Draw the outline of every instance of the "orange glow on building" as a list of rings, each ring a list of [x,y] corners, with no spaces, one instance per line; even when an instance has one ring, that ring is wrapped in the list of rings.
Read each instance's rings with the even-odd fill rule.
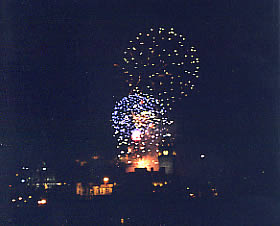
[[[138,167],[136,168],[147,168],[147,166],[149,166],[148,160],[147,162],[145,159],[141,159],[137,162],[136,163]]]
[[[157,171],[159,170],[159,166],[157,156],[157,154],[152,152],[137,158],[137,156],[135,157],[128,157],[127,155],[126,161],[127,163],[126,172],[134,172],[135,170],[135,168],[145,168],[149,171]]]
[[[100,195],[111,195],[113,190],[113,186],[115,185],[112,184],[102,184],[99,186],[100,185],[93,186],[90,190],[90,194],[95,196]]]
[[[85,190],[84,189],[82,185],[83,184],[79,182],[79,183],[76,184],[76,194],[82,196],[83,196]]]

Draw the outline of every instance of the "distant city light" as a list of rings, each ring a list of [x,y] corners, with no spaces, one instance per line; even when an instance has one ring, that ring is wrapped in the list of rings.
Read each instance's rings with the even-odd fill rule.
[[[163,183],[159,182],[153,182],[153,186],[156,187],[158,186],[161,187],[163,186]]]
[[[200,156],[201,159],[205,158],[205,156],[206,155],[202,154]]]
[[[44,205],[48,202],[47,201],[46,199],[40,199],[42,200],[38,200],[37,204],[38,202],[38,205]]]

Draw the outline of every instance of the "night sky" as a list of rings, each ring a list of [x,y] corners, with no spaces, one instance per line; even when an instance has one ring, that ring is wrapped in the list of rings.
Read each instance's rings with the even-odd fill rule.
[[[85,157],[94,153],[100,154],[107,158],[112,158],[115,154],[110,118],[114,102],[126,93],[119,87],[122,83],[120,75],[112,65],[121,61],[123,51],[129,40],[134,38],[138,32],[142,32],[154,26],[171,26],[179,33],[187,35],[198,49],[200,57],[200,78],[192,95],[177,104],[174,114],[176,125],[176,148],[182,171],[187,171],[199,161],[200,152],[206,154],[210,168],[228,167],[239,172],[247,172],[275,167],[275,159],[279,146],[279,45],[278,8],[277,1],[154,1],[36,1],[22,0],[1,3],[1,26],[4,31],[1,36],[1,76],[7,78],[2,80],[1,89],[6,89],[9,108],[7,117],[3,109],[2,125],[7,121],[11,128],[10,141],[15,153],[15,159],[34,161],[45,158],[53,167],[66,168],[73,159]]]

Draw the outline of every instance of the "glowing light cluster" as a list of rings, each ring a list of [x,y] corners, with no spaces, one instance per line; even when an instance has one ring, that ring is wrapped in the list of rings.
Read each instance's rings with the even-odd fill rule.
[[[114,131],[115,129],[114,135],[117,139],[118,143],[117,147],[120,151],[121,154],[133,153],[134,152],[139,152],[143,153],[151,151],[157,146],[162,136],[167,133],[167,125],[171,125],[173,121],[168,121],[166,114],[166,110],[160,106],[159,101],[151,96],[139,92],[137,93],[128,95],[116,103],[114,110],[112,114],[112,120]]]
[[[152,94],[161,101],[161,104],[165,105],[166,109],[172,109],[172,104],[175,100],[188,95],[194,88],[196,79],[198,78],[199,66],[199,59],[197,49],[193,46],[189,44],[189,40],[184,36],[175,32],[173,28],[167,29],[163,28],[151,29],[147,32],[138,34],[135,39],[130,41],[128,46],[125,50],[121,64],[115,64],[122,72],[129,87],[134,90],[137,86],[142,92]]]

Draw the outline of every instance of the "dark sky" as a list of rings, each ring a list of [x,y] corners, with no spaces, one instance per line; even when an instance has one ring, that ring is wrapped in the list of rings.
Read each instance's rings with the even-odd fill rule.
[[[9,108],[9,119],[13,128],[12,144],[15,150],[17,159],[46,159],[53,165],[66,165],[72,158],[79,158],[95,152],[109,158],[114,155],[114,142],[109,120],[116,96],[121,97],[123,92],[119,87],[118,73],[112,65],[121,60],[123,50],[130,39],[134,38],[136,33],[154,26],[173,26],[177,32],[188,35],[199,50],[201,63],[200,79],[195,92],[178,104],[174,115],[177,127],[177,151],[181,162],[196,162],[200,153],[206,153],[214,166],[220,164],[247,170],[270,167],[279,148],[279,53],[278,1],[154,1],[36,1],[23,0],[19,1],[3,1],[1,7],[1,26],[3,30],[1,39],[1,76],[6,79],[1,86],[8,90]]]

